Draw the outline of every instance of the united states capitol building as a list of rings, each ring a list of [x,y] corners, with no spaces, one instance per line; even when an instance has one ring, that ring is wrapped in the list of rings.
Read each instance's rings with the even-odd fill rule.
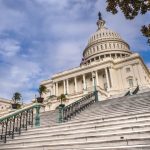
[[[121,38],[119,34],[115,32],[110,29],[106,28],[105,22],[99,13],[99,18],[97,21],[97,31],[89,37],[88,43],[83,52],[83,58],[80,66],[66,71],[55,74],[50,79],[44,80],[41,84],[47,86],[48,90],[47,94],[44,96],[46,101],[47,105],[49,105],[50,109],[55,109],[59,104],[59,103],[56,97],[60,96],[62,94],[66,94],[68,100],[66,103],[66,105],[75,101],[94,90],[95,87],[98,92],[98,97],[99,101],[108,99],[113,97],[117,97],[125,95],[125,93],[129,91],[134,91],[138,86],[140,90],[142,90],[150,88],[150,71],[141,58],[138,53],[133,53],[131,50],[129,45]],[[49,97],[53,96],[57,96],[52,100],[48,101]]]
[[[105,27],[105,23],[99,12],[99,18],[97,22],[98,29],[90,38],[86,47],[83,52],[83,58],[79,67],[53,75],[51,79],[45,80],[41,84],[46,86],[48,90],[47,94],[43,95],[45,99],[43,104],[39,103],[33,103],[21,108],[20,110],[3,113],[0,119],[0,150],[150,150],[150,71],[138,54],[131,51],[129,45],[116,33],[110,30]],[[66,102],[61,103],[67,106],[62,107],[58,98],[61,94],[65,94],[67,98]],[[9,101],[8,106],[4,103],[5,99],[0,98],[1,109],[6,108],[12,103]],[[57,110],[57,106],[61,106]]]

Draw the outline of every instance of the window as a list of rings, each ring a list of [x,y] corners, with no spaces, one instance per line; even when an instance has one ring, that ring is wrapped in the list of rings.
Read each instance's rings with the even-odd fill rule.
[[[126,68],[126,71],[127,73],[130,72],[130,68]]]
[[[128,79],[129,87],[133,87],[133,79]]]
[[[92,58],[91,60],[93,63],[94,59],[94,58]]]
[[[99,60],[99,57],[96,57],[96,60]]]

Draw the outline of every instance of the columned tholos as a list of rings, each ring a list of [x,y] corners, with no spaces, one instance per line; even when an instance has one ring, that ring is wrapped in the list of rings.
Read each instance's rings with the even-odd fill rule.
[[[85,74],[83,74],[83,90],[86,90],[86,83]]]
[[[78,92],[77,87],[77,78],[75,76],[74,79],[75,89],[75,93]]]

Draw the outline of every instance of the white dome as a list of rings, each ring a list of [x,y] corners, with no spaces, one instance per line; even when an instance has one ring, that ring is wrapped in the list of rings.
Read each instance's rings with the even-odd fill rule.
[[[90,38],[88,42],[88,45],[93,44],[95,42],[97,42],[97,40],[102,40],[100,41],[105,40],[122,40],[120,36],[119,35],[119,34],[115,33],[117,32],[114,32],[111,30],[104,27],[105,28],[102,28],[98,30],[96,30],[98,31],[94,33]]]
[[[105,21],[101,19],[97,21],[98,30],[92,35],[88,41],[88,43],[83,53],[84,63],[90,62],[92,59],[92,61],[98,59],[98,57],[106,58],[105,56],[115,55],[117,56],[122,55],[124,57],[129,56],[131,53],[129,45],[123,40],[122,39],[119,34],[111,30],[106,28],[104,25],[105,25]]]

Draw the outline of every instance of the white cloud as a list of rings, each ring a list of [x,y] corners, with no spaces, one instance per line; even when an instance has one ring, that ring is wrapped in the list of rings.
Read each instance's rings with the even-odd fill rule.
[[[5,56],[13,56],[17,54],[20,50],[20,45],[18,41],[11,39],[0,39],[0,54],[4,55]]]
[[[27,21],[25,16],[24,13],[6,6],[4,3],[5,2],[7,2],[2,0],[0,2],[0,21],[1,19],[0,26],[0,32],[6,31],[10,30],[17,31],[17,32],[23,29],[23,27],[26,22]]]
[[[5,67],[1,69],[2,75],[1,73],[2,77],[0,80],[1,86],[3,87],[0,92],[0,95],[4,97],[8,97],[11,98],[14,92],[18,91],[22,93],[23,97],[27,100],[31,99],[31,97],[33,97],[35,93],[34,91],[29,91],[29,89],[36,88],[38,88],[33,86],[37,86],[35,85],[39,84],[39,79],[37,79],[39,74],[41,73],[41,71],[38,65],[32,62],[29,62],[21,60],[16,60],[12,66],[7,67],[7,72]],[[29,95],[28,93],[30,93],[30,97]],[[15,62],[19,61],[18,62],[18,63]]]

